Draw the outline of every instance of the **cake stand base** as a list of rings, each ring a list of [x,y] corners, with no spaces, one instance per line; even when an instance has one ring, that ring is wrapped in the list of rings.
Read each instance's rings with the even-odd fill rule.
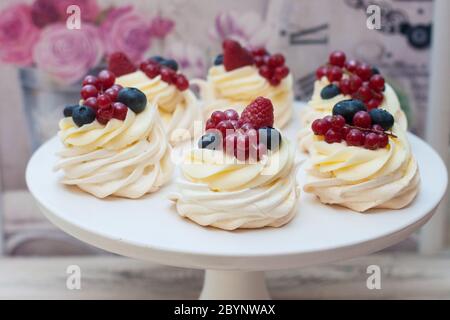
[[[200,296],[200,300],[230,300],[234,299],[243,300],[268,300],[270,297],[266,284],[265,277],[265,273],[261,271],[252,272],[238,271],[228,271],[206,270],[203,288]]]

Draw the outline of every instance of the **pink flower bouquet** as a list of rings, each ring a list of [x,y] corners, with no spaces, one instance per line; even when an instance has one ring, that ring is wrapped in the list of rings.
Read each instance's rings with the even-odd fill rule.
[[[174,22],[159,15],[151,17],[139,13],[130,6],[112,7],[102,11],[96,0],[35,0],[30,4],[17,4],[7,7],[0,12],[0,62],[16,65],[22,67],[34,67],[47,73],[60,82],[70,84],[78,81],[90,70],[105,63],[108,55],[117,51],[123,51],[138,64],[145,54],[150,49],[153,38],[161,39],[167,36],[174,28]],[[73,5],[79,6],[80,29],[69,28],[66,23],[73,13],[66,10]]]

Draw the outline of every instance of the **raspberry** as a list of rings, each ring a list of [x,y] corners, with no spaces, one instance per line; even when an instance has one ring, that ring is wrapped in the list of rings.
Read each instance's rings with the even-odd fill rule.
[[[262,97],[258,97],[246,107],[243,111],[241,115],[241,119],[242,123],[249,123],[256,129],[266,126],[273,127],[274,118],[273,111],[274,111],[272,103],[269,99]]]
[[[241,46],[238,42],[230,39],[226,39],[223,43],[223,56],[224,54],[223,63],[224,67],[226,71],[230,71],[249,65],[253,65],[254,61],[252,54],[247,50]]]
[[[108,61],[108,69],[112,72],[113,72],[116,77],[131,73],[137,70],[136,66],[132,63],[128,57],[122,52],[115,52],[110,55]]]

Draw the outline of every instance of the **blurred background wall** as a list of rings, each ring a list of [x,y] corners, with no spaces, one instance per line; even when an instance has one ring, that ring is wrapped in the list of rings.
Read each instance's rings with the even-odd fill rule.
[[[266,45],[271,52],[279,51],[284,53],[296,79],[295,90],[298,99],[307,100],[312,91],[315,69],[326,61],[329,52],[335,49],[344,50],[350,57],[365,60],[379,67],[396,90],[409,117],[411,130],[421,136],[424,132],[428,82],[428,63],[430,47],[432,1],[422,0],[397,1],[341,0],[237,0],[219,1],[197,0],[151,0],[147,1],[127,0],[98,0],[101,9],[131,5],[139,12],[150,19],[160,18],[173,26],[170,30],[159,24],[162,34],[152,36],[146,55],[158,54],[169,55],[178,59],[188,75],[195,77],[204,76],[214,56],[219,52],[222,38],[231,36],[250,46]],[[98,252],[65,236],[47,223],[34,206],[25,186],[24,173],[26,164],[31,154],[33,134],[26,116],[32,106],[25,108],[17,65],[0,63],[0,182],[5,196],[3,208],[6,251],[10,254],[67,254],[91,252]],[[55,134],[61,105],[39,115],[40,126],[44,128],[44,137],[38,137],[40,141]],[[366,9],[369,4],[380,4],[382,16],[382,30],[371,30],[366,27]],[[34,1],[12,0],[0,0],[0,11],[18,3],[30,3]]]

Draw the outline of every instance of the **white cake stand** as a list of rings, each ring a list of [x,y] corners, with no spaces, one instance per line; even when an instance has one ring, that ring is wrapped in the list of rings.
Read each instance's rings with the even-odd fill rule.
[[[367,214],[359,214],[346,209],[321,204],[312,196],[302,192],[297,218],[282,228],[270,228],[229,232],[210,228],[204,228],[178,216],[172,204],[167,198],[174,184],[168,185],[158,192],[137,200],[113,198],[101,200],[80,191],[76,187],[68,188],[58,183],[59,174],[51,170],[57,159],[54,153],[62,147],[55,137],[35,152],[28,165],[26,176],[28,187],[47,218],[64,231],[81,240],[105,250],[126,256],[180,267],[206,269],[205,283],[200,299],[264,299],[269,297],[264,278],[264,271],[309,266],[368,254],[397,243],[424,224],[431,216],[444,194],[447,184],[447,172],[444,164],[432,148],[411,133],[409,136],[413,151],[418,161],[422,179],[421,191],[411,205],[404,209],[395,211],[377,210]],[[286,131],[293,140],[296,130],[292,124]],[[304,170],[299,170],[299,182],[303,181]]]

